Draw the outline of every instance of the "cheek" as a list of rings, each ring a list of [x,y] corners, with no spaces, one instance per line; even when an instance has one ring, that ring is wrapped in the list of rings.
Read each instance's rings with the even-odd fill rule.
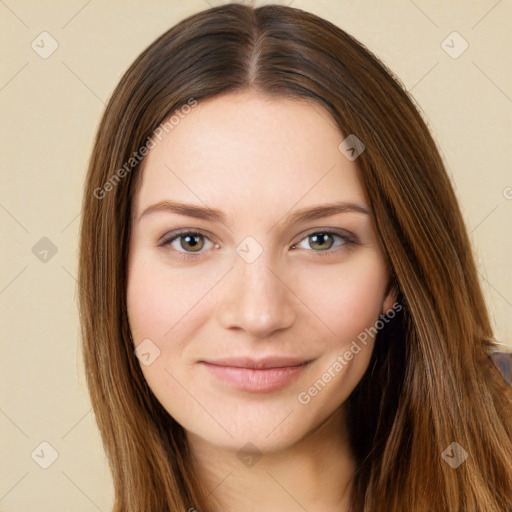
[[[129,324],[135,348],[140,346],[151,355],[151,362],[147,366],[141,358],[141,370],[147,383],[158,400],[178,421],[183,421],[198,414],[182,383],[187,381],[182,374],[186,369],[183,364],[182,358],[184,347],[180,339],[186,340],[187,336],[183,335],[183,329],[202,324],[196,316],[201,309],[195,306],[205,292],[196,280],[192,287],[186,277],[186,273],[170,272],[156,262],[149,262],[144,256],[142,251],[135,251],[130,260],[127,290],[127,305]],[[152,340],[148,345],[147,339]]]
[[[380,313],[386,281],[385,269],[377,255],[369,251],[340,265],[315,265],[305,269],[303,265],[295,274],[286,276],[285,282],[293,283],[293,292],[285,299],[292,301],[297,312],[296,324],[292,329],[297,339],[305,343],[304,352],[320,356],[317,364],[303,380],[270,405],[263,401],[248,415],[246,402],[241,403],[239,407],[219,396],[215,389],[211,389],[195,374],[189,358],[194,339],[205,339],[204,333],[200,332],[212,317],[216,302],[207,300],[209,294],[225,273],[227,269],[215,268],[209,273],[193,267],[174,269],[145,258],[143,252],[135,252],[130,263],[127,296],[129,321],[136,347],[145,338],[154,339],[161,351],[160,356],[149,366],[140,365],[145,379],[159,401],[174,418],[189,430],[206,435],[206,429],[222,439],[226,436],[225,432],[191,396],[215,408],[215,418],[234,431],[246,435],[251,424],[259,424],[265,432],[273,429],[283,410],[296,406],[303,414],[294,421],[284,422],[274,435],[290,436],[313,427],[346,400],[361,378],[367,368],[373,346],[370,338],[367,344],[359,343],[359,350],[349,358],[343,357],[359,334],[376,321]]]
[[[151,263],[135,253],[130,264],[130,269],[127,290],[127,304],[130,326],[135,343],[147,337],[154,337],[161,340],[176,335],[184,325],[188,325],[191,317],[201,309],[201,299],[215,283],[215,277],[196,272],[192,275],[185,270],[173,271],[155,262]]]
[[[298,402],[309,411],[322,410],[332,412],[341,404],[346,401],[361,379],[368,368],[374,345],[375,332],[373,328],[380,317],[387,276],[385,268],[377,257],[372,256],[353,265],[349,265],[315,279],[315,284],[324,286],[309,286],[303,290],[315,311],[330,331],[324,341],[322,359],[307,380],[307,385],[303,387],[297,397]]]
[[[143,338],[151,338],[157,335],[160,336],[164,333],[164,311],[168,303],[163,289],[157,278],[157,272],[148,265],[140,264],[135,260],[132,264],[128,281],[127,292],[127,307],[130,326],[136,346]]]
[[[377,253],[368,251],[364,256],[347,263],[347,265],[319,267],[313,279],[309,275],[307,280],[301,279],[302,289],[298,293],[305,303],[329,329],[332,338],[342,343],[348,343],[366,329],[375,323],[382,312],[382,307],[387,279],[387,274],[385,266]]]

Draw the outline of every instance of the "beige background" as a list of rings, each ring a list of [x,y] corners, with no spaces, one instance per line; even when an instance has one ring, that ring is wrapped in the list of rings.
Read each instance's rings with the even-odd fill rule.
[[[40,511],[110,511],[112,503],[112,484],[90,406],[79,352],[79,327],[76,306],[77,246],[82,188],[91,145],[106,101],[129,64],[151,41],[187,15],[224,2],[212,0],[126,2],[90,0],[34,2],[9,0],[0,2],[0,30],[2,61],[0,88],[2,157],[1,161],[0,218],[1,231],[0,304],[2,335],[0,419],[1,458],[0,471],[0,512]],[[510,142],[512,114],[511,1],[396,1],[292,0],[292,5],[324,16],[362,41],[389,65],[415,97],[441,149],[458,194],[479,260],[479,270],[498,339],[512,341],[512,151]],[[470,46],[457,58],[450,57],[441,44],[455,30]],[[58,248],[44,263],[31,250],[45,236]],[[58,49],[44,60],[31,46],[33,41],[40,52],[51,49],[49,36],[38,36],[45,30],[58,42]],[[45,470],[39,464],[51,462],[52,449],[41,442],[48,442],[59,457]],[[460,50],[464,41],[447,39],[452,52]]]

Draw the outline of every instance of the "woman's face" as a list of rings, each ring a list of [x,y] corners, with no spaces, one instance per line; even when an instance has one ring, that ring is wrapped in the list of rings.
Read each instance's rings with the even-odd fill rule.
[[[128,317],[143,374],[157,399],[187,432],[215,445],[237,449],[249,442],[262,451],[287,448],[321,425],[344,403],[367,369],[374,341],[368,330],[376,324],[380,314],[392,308],[394,298],[385,295],[389,276],[370,216],[362,210],[370,208],[356,174],[356,161],[349,160],[338,148],[344,138],[325,109],[315,103],[285,99],[270,100],[249,91],[217,97],[198,104],[166,133],[162,130],[148,154],[133,215],[128,267]],[[326,211],[307,216],[304,212],[343,202],[357,207]]]

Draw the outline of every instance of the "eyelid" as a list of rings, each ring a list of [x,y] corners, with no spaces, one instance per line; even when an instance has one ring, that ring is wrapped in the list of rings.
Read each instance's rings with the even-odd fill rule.
[[[329,234],[337,236],[344,240],[343,246],[357,244],[359,243],[357,237],[350,232],[341,228],[334,228],[313,228],[305,233],[300,235],[300,238],[290,246],[294,247],[309,237],[315,234]],[[207,231],[202,229],[188,228],[182,228],[167,233],[160,238],[157,245],[164,247],[169,245],[181,236],[187,234],[198,235],[205,238],[215,245],[217,243],[212,240],[213,236]],[[203,250],[195,253],[185,251],[175,250],[181,257],[191,257],[193,258],[200,255],[206,251]],[[311,250],[311,252],[315,252],[325,254],[332,252],[336,252],[339,248],[320,251]]]
[[[324,228],[316,228],[309,230],[304,234],[300,235],[300,239],[296,242],[291,245],[295,245],[301,242],[306,238],[314,234],[320,233],[336,235],[346,239],[348,243],[349,241],[357,244],[358,240],[356,236],[350,232],[342,228]]]
[[[200,235],[212,241],[214,237],[211,233],[206,230],[193,228],[180,228],[182,229],[173,230],[164,234],[158,241],[158,245],[164,245],[168,244],[173,241],[173,239],[177,238],[181,235],[190,234]]]

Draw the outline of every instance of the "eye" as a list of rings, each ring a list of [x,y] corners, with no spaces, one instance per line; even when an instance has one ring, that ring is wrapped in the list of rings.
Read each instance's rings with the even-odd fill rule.
[[[346,246],[353,246],[356,242],[354,237],[347,234],[342,234],[328,229],[314,232],[309,234],[298,244],[294,244],[293,248],[297,247],[300,248],[313,249],[313,251],[322,254],[330,254],[336,252],[336,248]],[[335,249],[331,250],[334,246],[333,238],[337,238],[341,243],[338,244]],[[301,247],[299,246],[305,242],[310,247]]]
[[[215,248],[219,248],[219,244],[214,244],[206,234],[199,231],[193,231],[183,230],[170,232],[162,237],[158,244],[160,247],[171,245],[181,258],[193,258],[200,255],[208,246],[207,242]],[[325,229],[310,233],[298,243],[292,246],[292,251],[297,248],[304,249],[309,249],[322,255],[335,253],[339,247],[349,246],[347,248],[354,246],[357,242],[354,236],[347,234],[343,234],[329,229]],[[332,240],[337,238],[340,241],[336,247]],[[309,247],[301,247],[300,244],[307,243],[309,238]]]
[[[169,245],[175,249],[179,253],[181,257],[193,257],[197,254],[201,253],[206,244],[205,241],[208,241],[211,245],[213,243],[206,234],[199,232],[182,230],[184,231],[173,232],[169,233],[162,238],[158,245],[163,246]]]

